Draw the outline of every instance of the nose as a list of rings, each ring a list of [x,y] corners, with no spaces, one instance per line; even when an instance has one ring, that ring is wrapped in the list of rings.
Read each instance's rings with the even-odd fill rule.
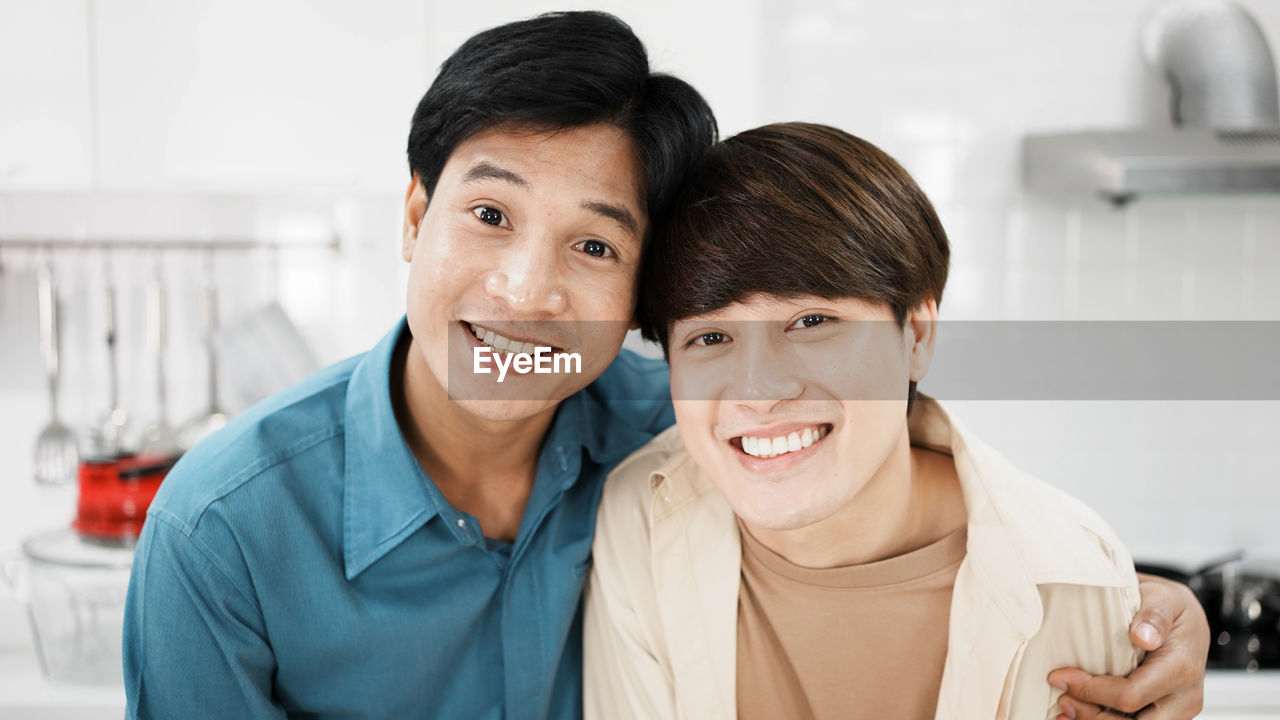
[[[741,407],[763,414],[770,413],[779,403],[800,398],[806,388],[802,378],[802,368],[796,356],[774,343],[766,340],[752,343],[741,355],[727,389],[731,399]]]
[[[527,238],[522,242],[516,242],[503,250],[499,264],[484,277],[485,293],[505,303],[513,311],[522,315],[543,316],[560,314],[568,308],[568,298],[561,282],[558,255],[554,243],[537,238]]]

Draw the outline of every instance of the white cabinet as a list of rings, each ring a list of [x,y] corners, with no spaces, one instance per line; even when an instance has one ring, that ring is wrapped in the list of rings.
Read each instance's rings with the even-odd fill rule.
[[[426,0],[381,0],[377,3],[289,0],[271,2],[182,0],[51,0],[39,2],[0,0],[0,190],[48,189],[166,190],[335,188],[402,191],[408,177],[404,148],[413,109],[434,73],[427,44]]]

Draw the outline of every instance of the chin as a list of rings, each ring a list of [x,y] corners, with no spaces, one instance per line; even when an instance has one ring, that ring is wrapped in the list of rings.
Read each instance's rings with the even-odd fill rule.
[[[831,516],[835,511],[819,498],[802,496],[796,486],[781,485],[767,488],[737,488],[738,492],[728,493],[722,492],[735,514],[750,527],[773,531],[795,530],[806,527]]]
[[[795,530],[807,527],[828,517],[830,513],[824,513],[808,508],[766,508],[758,512],[753,509],[735,510],[739,518],[750,527],[777,532]]]
[[[504,383],[498,384],[489,377],[477,377],[467,372],[450,381],[447,387],[448,397],[458,407],[476,418],[489,421],[517,421],[531,418],[556,408],[559,403],[581,389],[577,383],[566,384],[544,376],[508,377]]]
[[[514,422],[528,419],[555,408],[558,404],[559,400],[505,400],[501,399],[491,400],[464,399],[453,401],[465,412],[481,420],[493,422]]]

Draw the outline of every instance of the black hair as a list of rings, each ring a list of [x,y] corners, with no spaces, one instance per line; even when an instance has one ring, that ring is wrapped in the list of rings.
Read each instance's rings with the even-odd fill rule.
[[[628,132],[637,144],[646,176],[646,207],[650,229],[664,225],[685,176],[717,139],[717,126],[708,104],[692,86],[673,76],[650,73],[646,50],[627,24],[607,13],[589,11],[549,13],[480,32],[463,43],[445,62],[414,113],[408,144],[408,162],[430,198],[446,161],[458,145],[477,132],[505,123],[555,131],[599,123],[611,124]]]

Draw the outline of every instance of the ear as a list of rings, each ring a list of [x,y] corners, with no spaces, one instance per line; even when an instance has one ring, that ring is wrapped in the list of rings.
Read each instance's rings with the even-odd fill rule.
[[[906,319],[904,336],[909,343],[908,349],[910,364],[910,380],[917,382],[924,378],[930,366],[935,345],[938,315],[937,302],[930,297],[909,313]]]
[[[428,202],[426,191],[418,174],[414,173],[406,191],[404,221],[402,244],[402,257],[407,262],[412,261],[414,249],[416,245],[419,226],[424,216]]]

